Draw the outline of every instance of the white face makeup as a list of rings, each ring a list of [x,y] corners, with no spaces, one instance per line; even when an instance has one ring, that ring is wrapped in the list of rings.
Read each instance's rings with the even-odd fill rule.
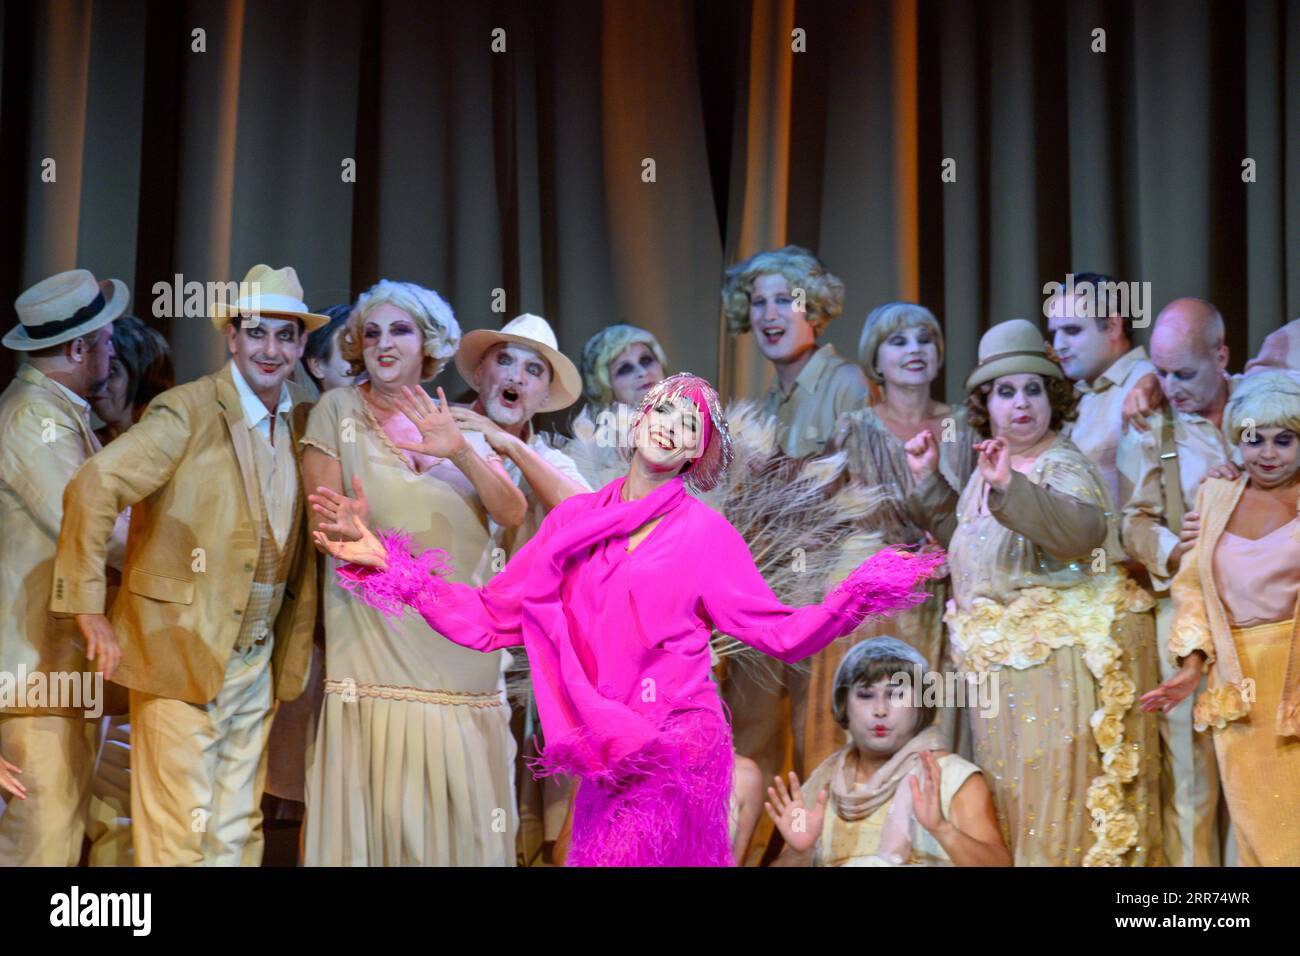
[[[893,332],[879,344],[875,358],[875,367],[887,385],[912,386],[925,386],[930,384],[939,372],[939,351],[933,332],[928,326],[916,325]]]
[[[1276,427],[1267,427],[1244,431],[1239,446],[1243,462],[1253,484],[1262,488],[1275,488],[1286,484],[1294,478],[1300,465],[1300,439],[1292,430]]]
[[[246,326],[236,317],[226,326],[229,349],[234,361],[250,388],[259,395],[275,393],[290,376],[302,353],[305,341],[298,320],[264,317],[247,320]]]
[[[423,332],[415,320],[404,311],[391,303],[385,303],[367,313],[362,329],[363,359],[367,374],[372,383],[395,388],[402,383],[412,387],[419,383],[423,366]]]
[[[1103,325],[1090,316],[1077,314],[1078,296],[1072,297],[1058,295],[1048,303],[1048,325],[1053,337],[1053,346],[1059,358],[1065,375],[1073,381],[1092,381],[1106,371],[1113,362],[1112,346],[1108,331],[1117,319]]]
[[[1208,408],[1221,396],[1225,386],[1223,371],[1226,366],[1226,349],[1208,349],[1202,335],[1187,335],[1186,330],[1173,326],[1157,326],[1150,341],[1150,354],[1164,395],[1171,406],[1183,413],[1196,413]]]
[[[860,683],[851,688],[847,696],[846,707],[849,733],[855,746],[859,751],[885,757],[894,753],[913,738],[920,712],[913,704],[913,690],[910,681],[883,678],[873,684]]]
[[[750,293],[750,321],[759,349],[767,359],[776,363],[789,363],[815,346],[815,332],[804,311],[796,308],[796,297],[785,277],[778,273],[768,273],[755,278]]]
[[[664,370],[647,343],[636,342],[623,349],[608,365],[608,375],[615,400],[636,409],[645,394],[652,386],[664,378]]]
[[[1051,420],[1051,405],[1043,377],[1033,372],[998,377],[992,384],[992,389],[986,399],[992,436],[1004,438],[1013,449],[1031,448],[1041,440],[1049,429]]]
[[[488,350],[480,361],[474,383],[486,415],[497,424],[507,427],[517,425],[530,419],[548,401],[552,370],[546,360],[536,351],[515,343],[499,343]]]

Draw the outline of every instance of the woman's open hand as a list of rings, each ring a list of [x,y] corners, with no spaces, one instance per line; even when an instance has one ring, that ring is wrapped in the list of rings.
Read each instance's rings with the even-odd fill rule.
[[[383,569],[387,568],[387,551],[383,543],[364,523],[356,522],[358,530],[358,538],[351,540],[332,541],[321,531],[313,531],[313,538],[319,547],[340,561],[354,564]]]
[[[319,486],[314,494],[308,494],[308,500],[316,513],[323,516],[318,528],[328,535],[334,535],[346,540],[358,540],[370,519],[370,511],[360,477],[354,475],[352,481],[354,497],[348,497],[323,486]]]
[[[394,397],[394,404],[420,431],[422,440],[418,443],[396,441],[397,448],[437,458],[450,458],[467,447],[467,443],[451,412],[443,388],[437,388],[438,402],[434,402],[422,388],[413,390],[402,385],[400,397]]]

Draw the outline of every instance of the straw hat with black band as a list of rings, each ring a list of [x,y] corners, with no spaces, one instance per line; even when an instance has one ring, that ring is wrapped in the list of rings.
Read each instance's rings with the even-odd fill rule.
[[[14,302],[19,324],[3,337],[3,346],[18,351],[37,351],[65,343],[103,328],[124,313],[129,303],[129,290],[123,281],[114,278],[99,282],[89,270],[77,269],[56,274],[37,283],[22,293]]]

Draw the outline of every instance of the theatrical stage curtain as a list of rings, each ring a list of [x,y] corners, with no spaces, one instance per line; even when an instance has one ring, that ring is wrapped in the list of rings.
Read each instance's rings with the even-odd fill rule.
[[[1042,284],[1087,269],[1151,283],[1155,308],[1178,293],[1208,296],[1225,312],[1236,366],[1300,306],[1300,4],[1274,0],[1033,3],[1029,0],[711,0],[492,2],[241,0],[9,0],[0,15],[0,188],[7,227],[0,233],[0,326],[14,324],[10,303],[21,289],[49,273],[79,265],[132,284],[135,311],[171,335],[182,381],[217,367],[224,348],[205,319],[152,320],[152,285],[178,274],[197,282],[237,280],[254,262],[296,266],[313,306],[351,299],[380,276],[418,281],[444,293],[467,329],[496,326],[523,310],[547,315],[572,357],[588,335],[613,320],[645,325],[662,338],[673,366],[720,377],[731,395],[758,395],[768,376],[748,336],[732,341],[721,330],[717,295],[724,266],[759,249],[792,241],[813,247],[848,286],[845,313],[826,333],[844,354],[854,355],[863,316],[888,298],[920,299],[939,315],[949,337],[946,394],[957,397],[983,327],[1013,316],[1041,318]],[[344,160],[356,160],[356,183],[341,181]],[[956,182],[942,182],[943,160],[955,160]],[[193,52],[193,29],[205,30],[206,52]],[[504,29],[506,52],[492,52],[494,29]],[[56,181],[42,181],[43,160],[55,160]],[[505,312],[492,311],[494,290],[505,290]],[[1255,182],[1242,182],[1244,160],[1253,159]]]

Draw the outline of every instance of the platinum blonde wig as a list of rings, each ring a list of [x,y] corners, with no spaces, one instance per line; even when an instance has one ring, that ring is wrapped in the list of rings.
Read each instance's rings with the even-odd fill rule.
[[[1285,428],[1300,436],[1300,382],[1290,373],[1278,370],[1251,372],[1242,378],[1228,401],[1224,414],[1225,432],[1233,444],[1238,444],[1244,431],[1251,426],[1255,428]]]
[[[382,279],[359,297],[350,317],[339,337],[339,354],[352,364],[354,372],[363,368],[364,329],[367,316],[382,305],[391,305],[408,315],[422,332],[424,360],[422,364],[421,379],[427,382],[440,372],[455,353],[460,342],[462,332],[451,307],[436,291],[412,283]]]

